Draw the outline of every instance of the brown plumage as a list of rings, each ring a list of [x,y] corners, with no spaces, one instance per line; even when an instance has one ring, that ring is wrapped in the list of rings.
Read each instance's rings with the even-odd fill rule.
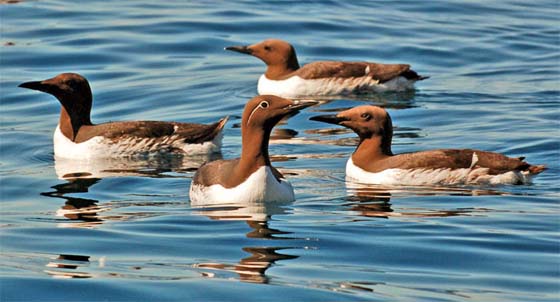
[[[270,135],[273,128],[281,119],[309,106],[318,103],[314,101],[294,101],[274,96],[267,95],[263,96],[258,96],[249,101],[246,105],[243,112],[241,129],[242,135],[242,150],[240,158],[229,160],[220,160],[207,163],[200,167],[193,179],[193,185],[209,186],[215,184],[219,184],[226,188],[233,188],[244,182],[247,178],[261,167],[266,166],[270,167],[276,179],[279,180],[283,177],[281,173],[272,166],[269,158],[268,149]]]
[[[391,118],[385,110],[379,107],[366,105],[353,108],[334,115],[328,115],[312,117],[312,120],[341,125],[351,129],[359,135],[360,142],[351,158],[354,165],[367,172],[376,173],[389,169],[417,169],[421,170],[448,169],[452,170],[484,168],[487,175],[497,175],[512,171],[526,172],[530,174],[538,174],[545,169],[545,165],[532,165],[524,161],[524,157],[512,158],[498,153],[468,149],[442,149],[393,155],[391,148],[391,141],[393,132]]]
[[[267,65],[266,77],[271,80],[283,80],[294,76],[298,76],[304,79],[339,78],[353,78],[366,76],[370,76],[381,83],[386,82],[399,76],[402,76],[410,80],[422,80],[428,77],[419,76],[415,71],[410,69],[410,65],[404,64],[385,64],[369,62],[351,62],[329,61],[319,61],[310,63],[300,67],[294,47],[287,42],[276,39],[269,39],[256,44],[245,46],[235,46],[227,47],[226,50],[230,50],[238,52],[252,55],[264,61]]]
[[[303,67],[284,77],[285,78],[295,75],[305,79],[336,78],[345,78],[370,76],[374,79],[379,81],[379,83],[384,83],[399,76],[404,76],[409,79],[414,80],[420,79],[420,76],[410,69],[410,65],[404,64],[385,64],[362,62],[348,62],[326,61],[319,61],[304,65]]]
[[[233,188],[246,181],[249,176],[262,166],[253,165],[249,166],[240,165],[241,159],[237,158],[238,159],[226,160],[218,160],[206,163],[199,168],[193,179],[193,184],[207,186],[218,184],[222,185],[225,188]],[[269,164],[269,166],[274,175],[277,180],[284,178],[281,172]]]
[[[200,144],[212,141],[220,134],[227,121],[226,117],[217,122],[209,125],[200,124],[156,121],[133,121],[104,123],[95,125],[91,121],[90,117],[92,106],[92,94],[88,81],[80,75],[73,73],[62,73],[53,78],[42,81],[26,82],[18,86],[48,93],[56,97],[62,105],[59,123],[60,131],[67,139],[76,144],[86,142],[95,137],[101,137],[117,145],[121,140],[127,140],[145,143],[145,151],[141,147],[130,145],[131,152],[153,151],[157,149],[163,151],[179,151],[181,144]],[[123,150],[123,154],[129,153]],[[99,154],[105,156],[111,154]]]
[[[366,171],[377,172],[392,168],[409,169],[429,168],[430,169],[463,169],[471,168],[474,152],[478,158],[478,161],[474,167],[479,167],[488,168],[489,174],[496,175],[515,170],[522,171],[527,171],[531,165],[518,158],[511,158],[498,153],[469,149],[440,149],[438,150],[433,150],[410,153],[406,153],[395,155],[382,159],[377,162],[366,163],[361,161],[355,164],[365,168]]]
[[[86,141],[96,136],[102,136],[109,139],[117,140],[123,137],[152,138],[158,138],[175,135],[186,144],[200,144],[213,139],[221,132],[228,119],[225,118],[217,122],[208,125],[203,124],[171,122],[151,121],[138,121],[116,122],[105,123],[91,126],[87,125],[81,126],[74,140],[77,143]]]

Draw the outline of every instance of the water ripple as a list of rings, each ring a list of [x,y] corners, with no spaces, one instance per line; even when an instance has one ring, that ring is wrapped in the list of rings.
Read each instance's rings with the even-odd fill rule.
[[[532,2],[512,0],[499,2],[331,1],[273,1],[207,2],[101,1],[79,2],[47,0],[43,1],[0,1],[2,32],[0,40],[0,177],[2,252],[0,256],[2,300],[159,300],[227,300],[410,301],[556,301],[558,297],[558,222],[559,142],[558,1]],[[22,82],[49,78],[61,72],[79,72],[88,78],[94,94],[93,122],[117,120],[161,120],[209,123],[229,114],[221,158],[239,157],[241,140],[240,121],[244,103],[256,94],[256,81],[266,66],[256,58],[224,51],[224,46],[254,43],[267,38],[281,38],[294,43],[300,63],[321,60],[373,61],[411,64],[415,70],[432,78],[417,84],[417,91],[369,95],[358,98],[329,98],[282,123],[274,133],[269,147],[273,163],[293,183],[297,200],[287,204],[254,204],[196,205],[189,202],[188,189],[195,170],[206,158],[170,157],[104,161],[67,161],[53,157],[52,136],[61,107],[53,97],[16,87]],[[510,156],[525,156],[529,162],[549,166],[531,185],[486,187],[361,187],[345,181],[345,163],[359,141],[352,131],[308,121],[312,115],[335,112],[363,104],[382,106],[391,114],[395,126],[394,151],[399,153],[439,148],[474,148],[505,153]],[[81,278],[68,287],[67,278]]]

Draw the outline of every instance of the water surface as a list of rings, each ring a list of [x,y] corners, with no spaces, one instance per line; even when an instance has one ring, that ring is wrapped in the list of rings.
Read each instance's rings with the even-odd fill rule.
[[[355,301],[556,301],[560,298],[558,229],[560,102],[559,6],[557,1],[469,1],[399,1],[315,1],[311,2],[259,1],[189,3],[181,1],[89,1],[83,4],[72,1],[2,1],[0,5],[0,93],[1,269],[0,298],[4,301],[118,300]],[[276,166],[287,175],[294,186],[297,200],[291,203],[190,206],[188,188],[196,167],[208,158],[167,158],[130,161],[112,160],[89,163],[70,162],[53,158],[52,139],[60,108],[53,97],[16,87],[21,82],[48,78],[62,72],[77,72],[89,78],[94,94],[93,121],[128,120],[168,120],[209,123],[229,114],[221,157],[234,158],[240,153],[240,116],[245,102],[256,94],[256,81],[265,66],[255,58],[222,50],[225,46],[254,43],[274,36],[294,43],[301,63],[317,60],[365,60],[412,64],[419,73],[431,76],[415,92],[375,95],[360,99],[338,98],[309,109],[280,125],[270,148]],[[356,143],[355,134],[309,120],[310,116],[364,104],[387,107],[395,125],[394,152],[405,152],[438,148],[474,148],[527,157],[527,161],[550,167],[530,185],[462,188],[384,187],[353,188],[344,182],[344,165]]]

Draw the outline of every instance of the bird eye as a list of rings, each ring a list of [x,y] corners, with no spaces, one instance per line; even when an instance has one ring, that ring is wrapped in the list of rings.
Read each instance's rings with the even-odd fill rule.
[[[368,113],[365,113],[361,114],[361,117],[367,121],[369,121],[371,119],[371,115]]]
[[[270,104],[266,101],[262,101],[264,102],[261,102],[259,106],[264,109],[266,109],[269,105]]]
[[[271,49],[271,47],[267,45],[268,46],[266,46],[263,48],[267,51],[270,51]]]

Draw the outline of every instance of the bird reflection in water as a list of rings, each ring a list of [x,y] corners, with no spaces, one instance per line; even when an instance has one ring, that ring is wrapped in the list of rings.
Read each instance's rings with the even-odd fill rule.
[[[344,204],[359,215],[365,217],[389,218],[396,217],[422,218],[460,216],[465,216],[489,211],[490,209],[480,208],[440,209],[424,209],[426,208],[403,209],[399,211],[395,211],[391,206],[390,201],[392,197],[407,197],[430,196],[468,196],[491,195],[503,195],[507,193],[494,190],[480,189],[473,189],[457,187],[437,187],[433,186],[415,187],[384,186],[380,185],[362,184],[347,180],[346,183],[348,203]]]
[[[271,202],[269,203],[209,205],[199,204],[191,204],[191,207],[196,210],[196,214],[203,215],[215,220],[235,220],[244,221],[251,229],[246,235],[247,238],[275,240],[287,240],[298,239],[288,236],[284,236],[292,233],[272,228],[268,225],[272,215],[284,214],[284,210],[281,204]],[[201,273],[203,277],[214,278],[220,277],[215,271],[224,271],[236,273],[239,277],[239,281],[254,283],[269,283],[270,279],[265,272],[278,261],[298,258],[299,256],[290,255],[278,252],[281,250],[295,248],[282,246],[278,247],[260,247],[244,247],[241,249],[251,255],[240,260],[237,264],[232,264],[209,262],[198,263],[192,266],[198,269],[204,269]]]
[[[79,159],[72,159],[55,157],[55,172],[60,179],[91,178],[99,178],[127,176],[164,177],[170,177],[164,173],[173,172],[184,172],[195,171],[202,163],[223,158],[220,153],[215,153],[208,155],[189,156],[169,155],[162,154],[161,156],[101,158]]]
[[[103,220],[99,218],[99,213],[107,210],[110,208],[99,206],[98,204],[98,200],[68,196],[65,194],[80,193],[88,192],[89,187],[99,182],[99,178],[76,178],[70,180],[67,182],[50,187],[56,190],[54,191],[41,193],[41,195],[56,198],[60,198],[65,200],[64,205],[56,211],[56,216],[63,217],[76,222],[74,223],[59,223],[59,227],[83,227],[90,228],[102,223]]]
[[[80,271],[83,268],[88,268],[90,265],[90,256],[62,254],[50,259],[50,262],[46,265],[47,269],[43,270],[48,274],[55,278],[92,278],[94,274],[87,272]],[[104,266],[104,258],[99,258],[99,266],[102,267]]]
[[[100,213],[112,210],[117,206],[116,202],[105,202],[100,204],[98,200],[70,196],[75,193],[87,193],[90,187],[100,182],[103,178],[112,177],[146,177],[159,178],[184,177],[182,176],[174,176],[174,173],[190,171],[194,170],[205,161],[222,158],[220,154],[210,154],[212,155],[189,156],[164,155],[160,156],[125,158],[95,158],[80,160],[55,157],[55,171],[58,177],[66,182],[51,187],[54,191],[41,193],[41,195],[65,200],[64,205],[56,211],[56,216],[68,219],[58,224],[59,227],[75,227],[90,228],[100,225],[106,220],[122,221],[135,217],[145,217],[151,215],[147,213],[137,213],[125,215],[100,215]],[[144,202],[136,206],[151,206],[155,203]],[[117,203],[119,207],[135,205],[130,203]]]

